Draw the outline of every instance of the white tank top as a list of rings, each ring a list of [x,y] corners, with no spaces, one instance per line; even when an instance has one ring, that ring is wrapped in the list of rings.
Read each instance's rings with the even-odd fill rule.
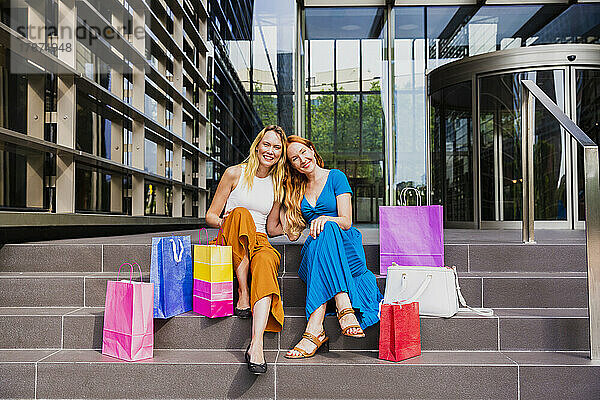
[[[271,210],[274,202],[274,187],[271,174],[264,178],[253,177],[253,184],[251,189],[248,188],[244,179],[244,172],[245,166],[242,164],[242,170],[237,185],[230,194],[225,207],[226,213],[238,207],[244,207],[249,211],[254,221],[256,227],[256,231],[262,233],[266,234],[266,225],[267,217]]]

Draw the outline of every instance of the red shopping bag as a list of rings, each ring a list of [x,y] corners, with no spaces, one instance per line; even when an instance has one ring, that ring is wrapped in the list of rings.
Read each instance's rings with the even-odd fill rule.
[[[406,304],[383,304],[381,307],[380,326],[379,349],[379,358],[391,361],[401,361],[421,354],[420,326],[419,313],[419,302],[413,302]]]

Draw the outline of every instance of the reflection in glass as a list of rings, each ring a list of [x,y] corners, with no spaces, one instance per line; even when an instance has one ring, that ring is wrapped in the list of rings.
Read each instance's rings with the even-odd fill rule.
[[[310,90],[315,92],[318,91],[329,91],[334,89],[334,59],[333,55],[334,51],[334,41],[330,40],[311,40],[309,47],[309,70],[307,75],[309,80]]]
[[[253,104],[254,108],[259,116],[264,126],[271,125],[277,125],[277,95],[264,94],[254,93],[253,98]]]
[[[576,121],[578,125],[596,144],[600,144],[600,70],[593,70],[577,70],[576,75],[576,97],[577,101],[576,110]],[[583,152],[581,146],[577,145],[577,188],[578,218],[580,221],[585,220],[585,193]]]
[[[144,170],[150,173],[157,174],[157,158],[158,148],[157,143],[145,138],[144,142]]]
[[[50,205],[45,198],[46,193],[49,189],[44,182],[48,180],[48,176],[52,171],[47,169],[46,160],[51,159],[54,163],[49,167],[54,167],[55,163],[54,159],[49,157],[49,153],[43,153],[20,147],[7,146],[0,150],[0,208],[10,208],[23,209],[27,208],[35,210],[44,209],[49,209]]]
[[[573,4],[553,20],[549,20],[547,24],[530,38],[530,42],[534,45],[561,43],[600,43],[600,4]]]
[[[473,221],[473,172],[472,115],[471,92],[471,82],[464,82],[446,88],[433,94],[431,98],[431,108],[430,115],[432,147],[432,200],[434,204],[443,204],[445,221]]]
[[[496,75],[480,79],[480,136],[481,148],[480,163],[481,173],[482,221],[520,221],[522,217],[522,181],[520,99],[521,79],[532,79],[563,110],[565,105],[563,71],[552,70]],[[534,176],[535,220],[567,220],[566,167],[564,136],[560,127],[543,106],[535,104],[534,160]]]
[[[15,53],[0,45],[0,79],[5,85],[0,92],[0,123],[2,127],[20,133],[27,134],[27,118],[28,96],[28,79],[26,74],[21,74],[12,72],[19,69],[26,70],[27,61]]]
[[[354,91],[359,90],[359,83],[360,41],[352,40],[338,40],[336,43],[336,78],[337,90],[342,91]]]
[[[362,76],[361,82],[363,91],[380,90],[381,86],[382,73],[382,59],[383,61],[382,52],[382,42],[378,39],[366,39],[361,40],[362,64],[362,68],[361,72]]]
[[[111,160],[111,135],[112,123],[109,117],[115,117],[110,108],[99,106],[92,97],[80,90],[77,91],[76,125],[76,149]]]
[[[114,184],[120,184],[121,176],[111,173],[106,173],[94,167],[78,163],[75,170],[75,208],[76,212],[105,212],[107,213],[111,211],[111,184],[114,178]],[[123,193],[119,193],[120,199]]]
[[[474,55],[512,48],[524,47],[534,45],[562,43],[600,43],[600,4],[547,4],[543,5],[522,5],[478,6],[474,5],[460,6],[431,6],[426,8],[427,16],[427,34],[429,41],[428,68],[433,69],[451,61]],[[402,23],[396,23],[402,27]]]
[[[282,126],[286,133],[290,134],[294,133],[294,59],[296,16],[296,2],[289,0],[264,0],[254,3],[252,11],[252,40],[251,44],[252,52],[250,69],[248,73],[251,100],[256,104],[256,94],[262,94],[275,97],[271,104],[276,106],[275,121],[271,118],[273,114],[259,112],[258,116],[262,121],[263,126],[272,123]],[[258,102],[267,101],[267,96],[258,100]]]

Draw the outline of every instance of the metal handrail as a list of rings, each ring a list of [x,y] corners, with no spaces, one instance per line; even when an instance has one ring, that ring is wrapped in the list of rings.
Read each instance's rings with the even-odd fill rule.
[[[583,147],[584,155],[586,236],[589,326],[590,350],[591,359],[600,359],[600,201],[599,158],[598,147],[541,89],[536,83],[530,80],[522,80],[522,145],[523,191],[523,243],[534,243],[534,207],[533,172],[534,110],[534,98],[545,107],[567,132]]]

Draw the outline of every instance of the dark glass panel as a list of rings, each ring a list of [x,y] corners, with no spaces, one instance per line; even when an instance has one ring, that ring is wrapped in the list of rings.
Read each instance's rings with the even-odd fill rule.
[[[578,125],[596,144],[600,144],[600,70],[577,70],[576,75],[576,85],[577,89],[576,94],[577,103],[576,110],[576,121]],[[577,194],[578,220],[585,220],[585,193],[583,152],[580,146],[578,147],[577,170],[578,174],[577,179]]]
[[[444,213],[447,221],[473,221],[473,177],[472,162],[473,158],[472,143],[472,117],[471,94],[471,82],[464,82],[443,89],[443,114],[442,129],[445,139],[445,183],[445,192]]]
[[[111,211],[111,183],[113,179],[120,184],[121,176],[111,173],[107,173],[99,169],[83,164],[76,164],[75,175],[75,208],[76,212],[96,212],[107,213]]]

